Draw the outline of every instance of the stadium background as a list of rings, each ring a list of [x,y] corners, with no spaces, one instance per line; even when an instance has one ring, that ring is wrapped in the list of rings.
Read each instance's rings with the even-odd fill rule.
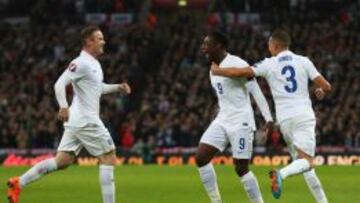
[[[279,0],[275,1],[261,0],[67,0],[0,0],[0,161],[3,166],[29,165],[46,157],[53,155],[61,138],[63,127],[56,119],[57,107],[53,87],[56,80],[69,63],[80,52],[79,31],[86,24],[98,24],[104,32],[106,40],[106,54],[100,58],[105,74],[105,81],[111,83],[128,81],[133,90],[131,96],[111,95],[104,96],[101,103],[101,117],[111,133],[116,145],[119,158],[118,163],[142,164],[151,163],[177,165],[194,164],[193,155],[202,133],[214,116],[216,101],[208,79],[208,66],[199,51],[201,41],[207,31],[220,28],[231,37],[229,52],[238,55],[252,64],[268,56],[267,39],[273,29],[281,27],[289,31],[293,41],[291,49],[300,54],[309,56],[321,73],[332,83],[333,91],[321,102],[313,100],[317,118],[317,164],[342,165],[360,165],[360,11],[360,0]],[[253,165],[271,165],[286,164],[290,160],[286,153],[286,149],[279,133],[266,137],[261,129],[257,131],[255,141]],[[259,78],[260,85],[274,111],[271,95],[265,82]],[[88,158],[85,151],[78,163],[82,165],[96,165],[96,161]],[[231,160],[226,153],[216,159],[216,163],[231,165]],[[257,124],[260,129],[264,122],[258,109],[254,103]],[[72,91],[70,86],[67,91],[71,95]]]

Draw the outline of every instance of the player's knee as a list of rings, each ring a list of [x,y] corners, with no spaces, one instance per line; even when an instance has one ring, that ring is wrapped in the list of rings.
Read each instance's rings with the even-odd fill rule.
[[[249,169],[248,164],[235,164],[235,170],[239,177],[241,177],[249,172]]]
[[[62,163],[58,163],[57,168],[59,170],[63,170],[69,167],[71,164]]]
[[[55,158],[58,170],[66,169],[68,167],[75,161],[75,157],[73,156],[58,156]]]
[[[314,158],[304,153],[299,153],[298,158],[299,159],[304,159],[308,161],[310,166],[310,168],[314,168],[315,167],[313,159]]]
[[[201,167],[209,163],[210,161],[209,157],[208,159],[207,157],[204,153],[198,152],[197,152],[195,157],[196,163],[197,166],[200,167]]]
[[[100,164],[109,165],[115,165],[116,163],[116,156],[114,151],[113,151],[111,152],[110,152],[106,154],[102,155],[97,158],[99,158],[99,162]]]

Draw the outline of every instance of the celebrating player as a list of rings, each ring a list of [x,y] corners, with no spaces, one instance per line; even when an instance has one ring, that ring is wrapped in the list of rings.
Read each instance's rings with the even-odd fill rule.
[[[83,29],[81,33],[82,43],[82,50],[79,56],[73,60],[55,84],[55,94],[60,107],[58,115],[58,119],[64,122],[65,130],[55,158],[51,158],[40,162],[35,165],[25,173],[19,177],[13,177],[8,182],[8,198],[11,203],[18,203],[21,190],[30,183],[49,173],[60,169],[64,169],[73,163],[80,150],[85,147],[89,153],[98,158],[100,166],[99,175],[103,200],[104,203],[115,203],[114,165],[116,161],[115,148],[112,138],[99,117],[101,95],[114,92],[119,92],[126,94],[130,94],[130,88],[127,83],[117,84],[107,84],[103,83],[103,73],[101,65],[97,59],[104,51],[105,40],[101,31],[98,27],[90,26]],[[70,108],[66,99],[66,85],[72,84],[74,92],[74,96]]]
[[[215,119],[204,133],[200,141],[196,157],[196,161],[202,182],[212,203],[220,203],[222,202],[217,183],[215,171],[211,161],[215,154],[225,149],[229,143],[231,144],[235,167],[236,172],[240,178],[240,181],[244,186],[249,198],[252,203],[263,203],[263,199],[259,187],[256,177],[248,168],[252,153],[253,139],[255,127],[254,116],[250,101],[249,90],[251,92],[264,116],[268,122],[272,123],[272,119],[268,105],[258,85],[255,80],[248,82],[246,78],[228,78],[220,76],[216,76],[210,73],[210,77],[211,83],[216,92],[220,109]],[[237,66],[241,67],[248,66],[248,63],[236,56],[227,53],[226,49],[228,42],[228,38],[220,32],[212,32],[204,38],[201,49],[210,61],[213,61],[222,67]]]
[[[266,79],[271,89],[276,108],[276,112],[277,120],[280,125],[280,129],[289,148],[293,160],[291,164],[278,171],[273,169],[270,173],[270,177],[272,182],[272,193],[275,198],[280,198],[282,190],[282,181],[292,175],[303,173],[308,186],[318,203],[327,203],[328,201],[318,178],[313,167],[313,158],[315,154],[316,143],[315,136],[315,127],[316,123],[315,116],[309,96],[308,83],[309,79],[313,81],[316,87],[315,94],[318,99],[322,99],[331,89],[331,85],[326,80],[317,70],[312,62],[306,57],[295,54],[289,50],[291,40],[289,35],[285,31],[278,30],[273,32],[268,43],[268,47],[272,57],[264,60],[253,67],[241,68],[230,67],[224,68],[218,66],[215,61],[212,65],[211,71],[213,75],[222,76],[233,78],[240,77],[249,77],[260,76]],[[239,67],[245,66],[235,66]]]

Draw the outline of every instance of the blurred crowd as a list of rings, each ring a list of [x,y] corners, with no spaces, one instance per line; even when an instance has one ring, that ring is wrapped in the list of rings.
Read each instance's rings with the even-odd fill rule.
[[[131,96],[115,95],[105,95],[101,103],[101,117],[111,133],[116,143],[122,150],[150,154],[156,149],[179,147],[195,147],[204,131],[213,118],[217,110],[216,100],[208,79],[209,64],[199,51],[204,34],[213,28],[204,21],[195,20],[193,12],[181,11],[177,13],[158,14],[159,23],[155,27],[140,23],[135,23],[125,27],[102,27],[107,41],[106,54],[99,59],[104,69],[106,83],[129,82],[133,90]],[[288,4],[284,12],[274,12],[270,7],[260,3],[241,6],[240,11],[248,9],[261,12],[261,24],[256,26],[249,24],[223,24],[218,27],[229,34],[231,42],[228,50],[252,64],[268,56],[267,49],[267,39],[271,30],[277,27],[282,27],[290,32],[293,42],[291,48],[294,52],[309,56],[321,73],[332,83],[333,91],[322,101],[313,100],[317,118],[317,138],[319,146],[344,146],[348,148],[360,147],[360,60],[360,15],[360,2],[353,1],[336,9],[331,7],[331,14],[320,10],[311,9],[310,13],[300,13],[314,5],[305,0],[296,1],[292,4]],[[77,56],[80,50],[79,31],[84,25],[76,14],[76,20],[61,19],[61,23],[39,23],[29,26],[16,26],[0,23],[0,54],[0,148],[56,148],[62,135],[62,124],[56,120],[57,106],[53,89],[54,82],[66,68],[71,59]],[[261,129],[264,122],[258,109],[254,103],[256,119],[259,130],[256,134],[256,145],[274,149],[280,148],[283,144],[279,133],[274,133],[267,139]],[[272,98],[265,81],[258,80],[273,110]],[[285,14],[294,11],[300,15],[290,15],[283,21]],[[105,8],[110,12],[117,8],[113,5]],[[33,13],[32,20],[39,20],[39,16]],[[100,1],[77,1],[95,4]],[[96,6],[90,6],[87,10],[95,9]],[[225,4],[223,12],[230,6]],[[68,91],[71,100],[71,87]],[[38,7],[46,5],[38,3]]]

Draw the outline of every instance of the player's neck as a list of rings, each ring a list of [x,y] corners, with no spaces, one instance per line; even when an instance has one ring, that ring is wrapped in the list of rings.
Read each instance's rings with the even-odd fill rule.
[[[97,58],[97,55],[93,52],[87,48],[85,47],[83,47],[82,51],[83,51],[87,53],[92,56],[92,57]]]
[[[282,49],[278,51],[275,55],[276,56],[285,51],[289,51],[288,50],[287,48],[283,49]]]
[[[223,51],[221,52],[214,57],[214,61],[216,64],[220,64],[222,60],[226,57],[227,53],[226,51]]]

